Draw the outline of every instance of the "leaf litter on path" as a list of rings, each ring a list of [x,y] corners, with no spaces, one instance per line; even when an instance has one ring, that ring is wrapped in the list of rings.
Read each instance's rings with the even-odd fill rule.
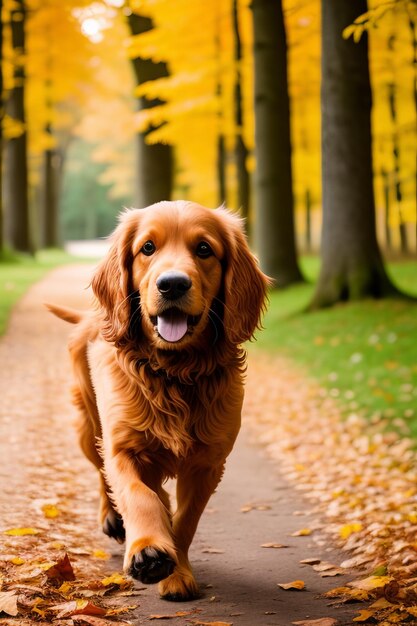
[[[394,606],[373,605],[369,610],[374,623],[414,622],[412,614],[417,604],[417,543],[415,538],[417,490],[417,454],[412,441],[395,433],[384,431],[384,424],[378,419],[367,421],[354,412],[344,420],[332,397],[285,359],[252,350],[250,362],[244,413],[247,425],[256,441],[262,443],[270,457],[279,462],[285,476],[313,503],[318,522],[314,527],[313,539],[324,545],[332,543],[348,554],[340,566],[317,573],[322,575],[343,572],[353,568],[364,574],[362,581],[354,581],[352,586],[338,588],[326,595],[338,602],[387,600]],[[291,534],[295,537],[308,536],[307,528]],[[270,376],[275,370],[280,376]]]

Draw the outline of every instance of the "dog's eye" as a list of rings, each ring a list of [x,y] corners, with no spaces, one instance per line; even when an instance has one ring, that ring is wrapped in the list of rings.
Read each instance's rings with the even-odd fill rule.
[[[203,241],[197,245],[196,252],[197,256],[204,259],[209,257],[213,255],[213,251],[209,244],[207,242]]]
[[[155,251],[156,249],[155,245],[152,241],[148,240],[150,241],[145,242],[140,251],[145,255],[148,256],[152,255]]]

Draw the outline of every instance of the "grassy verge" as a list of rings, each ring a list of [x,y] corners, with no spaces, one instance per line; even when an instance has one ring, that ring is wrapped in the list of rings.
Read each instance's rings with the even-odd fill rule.
[[[30,285],[41,279],[50,269],[62,264],[74,261],[74,257],[70,256],[64,252],[59,250],[49,250],[45,251],[40,251],[35,258],[23,255],[6,257],[0,261],[0,336],[5,332],[11,309],[18,299],[26,292]]]
[[[265,319],[265,328],[252,348],[279,352],[302,364],[307,372],[318,380],[339,403],[344,413],[357,412],[371,419],[383,419],[390,426],[405,432],[409,429],[413,437],[417,437],[417,304],[393,300],[357,302],[311,313],[302,313],[313,292],[313,285],[300,285],[281,292],[274,292],[271,297],[270,307]],[[399,287],[417,296],[417,262],[403,262],[389,265],[389,272]],[[303,269],[310,280],[314,280],[318,271],[318,261],[314,259],[303,259]]]

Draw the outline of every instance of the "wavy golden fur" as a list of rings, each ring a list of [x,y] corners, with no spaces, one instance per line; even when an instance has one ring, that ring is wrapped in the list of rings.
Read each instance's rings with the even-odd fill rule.
[[[250,339],[259,325],[265,302],[268,279],[262,273],[248,247],[239,218],[222,208],[211,210],[190,202],[160,202],[145,209],[125,211],[112,237],[111,249],[95,273],[92,285],[98,306],[84,315],[61,307],[49,306],[56,315],[77,324],[69,345],[75,376],[74,401],[79,410],[79,430],[81,447],[89,460],[99,469],[101,480],[101,500],[100,517],[105,532],[121,542],[126,540],[125,570],[145,583],[160,582],[160,594],[167,599],[184,600],[197,596],[198,590],[188,559],[188,551],[201,514],[222,476],[225,460],[232,448],[239,430],[246,356],[241,344]],[[168,477],[177,477],[177,511],[172,515],[168,496],[162,486]]]

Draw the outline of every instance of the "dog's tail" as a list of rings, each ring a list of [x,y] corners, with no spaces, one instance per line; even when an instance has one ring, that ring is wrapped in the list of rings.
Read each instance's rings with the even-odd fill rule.
[[[47,309],[52,313],[61,319],[70,323],[75,324],[79,323],[83,318],[82,312],[76,310],[69,307],[64,307],[57,305],[49,303],[44,303]]]

